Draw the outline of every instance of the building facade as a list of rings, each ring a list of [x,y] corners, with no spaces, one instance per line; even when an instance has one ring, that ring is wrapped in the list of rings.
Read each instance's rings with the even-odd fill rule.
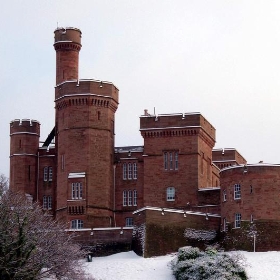
[[[183,215],[192,215],[192,219],[202,225],[201,216],[215,220],[212,224],[216,231],[228,232],[228,224],[234,224],[234,228],[239,228],[243,219],[266,219],[280,220],[274,211],[278,211],[279,168],[264,166],[257,167],[249,166],[244,158],[234,149],[214,149],[216,131],[212,124],[200,113],[171,114],[153,115],[146,110],[140,117],[140,132],[145,143],[141,146],[115,147],[114,141],[115,133],[115,114],[118,107],[118,88],[110,82],[97,80],[84,80],[79,78],[79,53],[81,49],[81,31],[76,28],[57,28],[54,33],[54,48],[56,52],[55,121],[53,129],[45,141],[40,143],[40,123],[35,120],[15,120],[10,123],[10,189],[24,192],[32,196],[34,201],[39,201],[45,209],[57,219],[66,221],[72,230],[87,229],[126,227],[130,228],[141,220],[135,217],[148,209],[162,213],[170,212],[181,215],[179,221]],[[256,202],[264,196],[268,199],[274,199],[270,210],[265,210],[266,201],[260,205]],[[269,193],[261,187],[266,184],[275,186]],[[153,217],[159,223],[158,217],[146,213],[145,217]],[[253,200],[250,191],[251,185],[256,196]],[[233,191],[236,199],[228,200]],[[242,192],[242,200],[236,197]],[[245,167],[248,172],[244,177]]]

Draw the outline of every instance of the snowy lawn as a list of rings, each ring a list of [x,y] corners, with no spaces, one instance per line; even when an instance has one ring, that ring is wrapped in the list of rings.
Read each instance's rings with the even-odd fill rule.
[[[93,258],[91,263],[86,263],[86,270],[97,280],[166,280],[173,280],[175,279],[170,268],[169,262],[175,257],[175,254],[151,258],[144,258],[137,256],[133,251],[113,255],[106,257]],[[265,252],[261,253],[245,252],[241,252],[247,260],[248,266],[245,268],[251,280],[275,280],[280,279],[280,252]]]

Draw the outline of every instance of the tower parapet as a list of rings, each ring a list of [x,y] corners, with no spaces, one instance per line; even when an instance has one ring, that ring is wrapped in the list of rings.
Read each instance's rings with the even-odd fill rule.
[[[57,85],[65,81],[72,80],[78,80],[78,72],[79,56],[79,52],[81,48],[81,32],[79,29],[71,27],[62,28],[60,27],[54,31],[55,36],[54,37],[54,46],[56,53],[56,85]]]

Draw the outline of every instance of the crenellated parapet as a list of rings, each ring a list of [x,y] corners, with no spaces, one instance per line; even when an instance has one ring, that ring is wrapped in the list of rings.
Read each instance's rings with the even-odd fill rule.
[[[16,119],[10,122],[10,134],[11,136],[17,134],[31,134],[35,135],[40,136],[40,122],[36,121],[38,120],[24,119]]]

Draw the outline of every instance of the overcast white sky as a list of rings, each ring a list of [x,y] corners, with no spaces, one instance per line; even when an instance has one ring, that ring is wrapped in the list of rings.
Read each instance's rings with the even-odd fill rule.
[[[11,0],[2,2],[0,19],[1,33],[0,71],[1,97],[0,172],[9,177],[9,124],[11,120],[18,118],[38,119],[41,123],[41,138],[43,142],[54,125],[55,54],[53,47],[53,32],[57,26],[70,26],[80,28],[82,32],[82,49],[80,53],[80,77],[112,81],[120,90],[120,103],[116,115],[116,145],[142,145],[143,141],[139,132],[139,118],[145,108],[152,112],[156,108],[156,114],[173,113],[200,112],[209,120],[216,129],[216,148],[234,147],[251,163],[259,162],[280,163],[280,118],[280,1],[239,0],[206,0],[140,0],[99,0]]]

